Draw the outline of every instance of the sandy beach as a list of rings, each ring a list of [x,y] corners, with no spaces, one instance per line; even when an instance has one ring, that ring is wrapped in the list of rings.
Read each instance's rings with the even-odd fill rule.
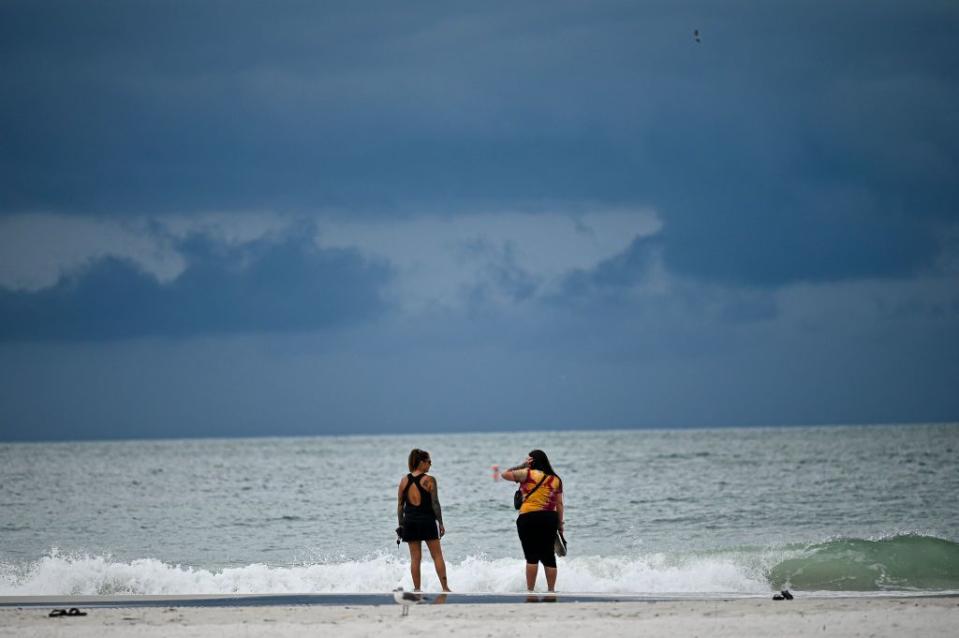
[[[412,633],[486,637],[517,634],[532,638],[590,634],[609,636],[786,636],[954,636],[959,622],[959,597],[891,598],[828,598],[777,602],[770,600],[707,600],[640,602],[547,604],[490,604],[414,605],[404,618],[400,605],[215,607],[86,608],[87,616],[51,618],[47,608],[0,608],[0,637],[60,636],[102,638],[117,636],[150,637],[274,636],[331,635],[351,637],[408,635]]]

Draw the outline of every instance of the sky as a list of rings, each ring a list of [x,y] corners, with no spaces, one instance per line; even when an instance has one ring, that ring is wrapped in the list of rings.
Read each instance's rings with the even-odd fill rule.
[[[628,1],[554,2],[104,2],[4,0],[0,4],[0,441],[173,437],[898,423],[959,421],[959,5],[952,1],[738,2]]]

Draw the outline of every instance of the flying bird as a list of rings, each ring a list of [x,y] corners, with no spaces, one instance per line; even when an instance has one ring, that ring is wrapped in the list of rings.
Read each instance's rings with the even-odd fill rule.
[[[693,34],[696,42],[699,43],[701,42],[700,34],[698,29],[695,29]]]

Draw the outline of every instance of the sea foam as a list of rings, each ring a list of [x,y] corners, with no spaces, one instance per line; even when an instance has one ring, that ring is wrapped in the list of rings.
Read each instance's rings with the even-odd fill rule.
[[[53,551],[38,560],[21,565],[0,564],[0,595],[164,595],[284,593],[368,593],[389,591],[398,586],[411,588],[408,561],[384,554],[363,560],[284,566],[256,564],[218,569],[208,569],[170,564],[150,558],[119,562],[105,556],[65,555]],[[729,558],[699,558],[676,562],[661,554],[631,559],[586,556],[560,560],[560,588],[565,591],[604,593],[708,593],[712,592],[759,593],[769,589],[761,569],[740,564]],[[449,581],[456,591],[476,593],[525,592],[523,560],[469,557],[459,563],[448,563]],[[431,562],[425,560],[423,566],[423,586],[428,590],[439,589]]]
[[[680,555],[659,553],[629,556],[575,556],[559,560],[559,587],[567,592],[638,594],[759,594],[786,587],[806,591],[959,591],[959,543],[920,534],[903,534],[875,539],[839,538],[809,544]],[[212,594],[373,593],[412,587],[408,559],[384,553],[357,560],[324,560],[291,565],[248,564],[244,566],[213,568],[174,564],[151,558],[124,561],[101,555],[65,554],[53,549],[37,560],[14,564],[0,562],[0,595],[177,595]],[[467,593],[508,593],[525,591],[523,561],[518,558],[492,558],[482,555],[448,563],[449,582],[456,591]],[[439,589],[432,563],[427,559],[422,566],[424,588],[431,590]]]

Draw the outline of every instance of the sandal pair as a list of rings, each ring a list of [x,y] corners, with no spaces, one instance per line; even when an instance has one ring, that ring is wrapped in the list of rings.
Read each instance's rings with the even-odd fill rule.
[[[68,609],[54,609],[49,613],[49,617],[72,616],[86,616],[88,613],[80,611],[78,608],[70,608]]]

